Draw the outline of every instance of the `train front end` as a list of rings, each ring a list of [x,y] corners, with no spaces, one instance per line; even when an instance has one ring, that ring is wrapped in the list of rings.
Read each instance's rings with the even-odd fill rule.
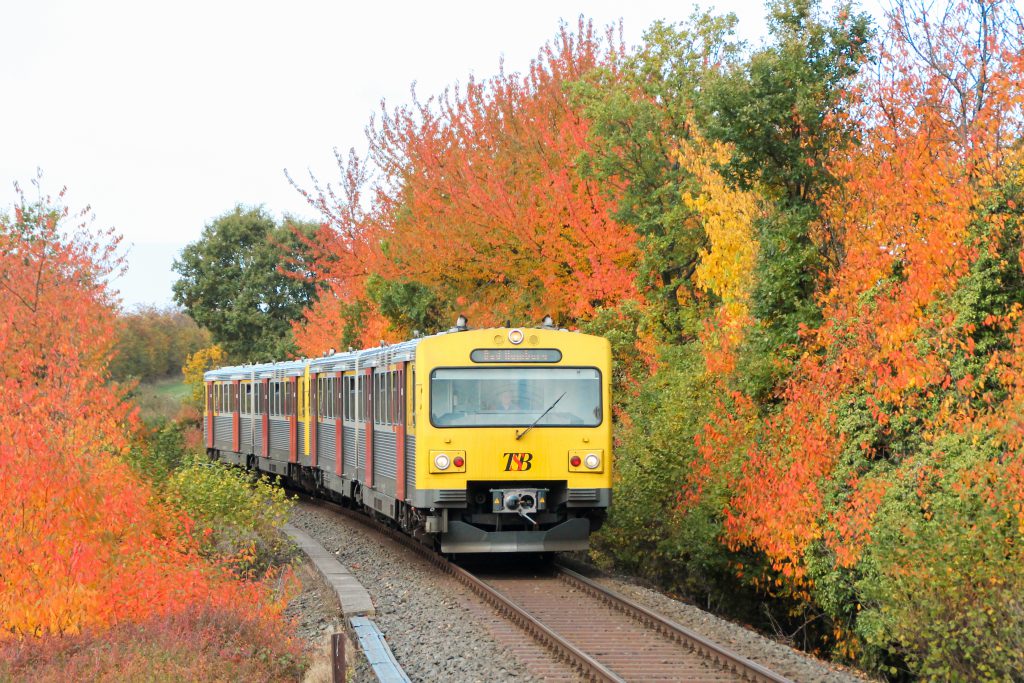
[[[411,503],[424,517],[425,530],[440,540],[440,550],[446,553],[548,552],[586,550],[590,533],[601,525],[611,498],[612,453],[610,393],[611,355],[609,342],[602,338],[548,327],[469,330],[423,339],[417,350],[414,393],[416,424],[416,484]]]

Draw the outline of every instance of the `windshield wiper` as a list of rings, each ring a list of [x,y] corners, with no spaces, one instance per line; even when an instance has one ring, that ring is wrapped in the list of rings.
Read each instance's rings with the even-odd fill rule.
[[[534,422],[521,433],[516,433],[516,440],[520,439],[538,424],[540,420],[544,418],[557,404],[566,394],[568,392],[563,392]]]

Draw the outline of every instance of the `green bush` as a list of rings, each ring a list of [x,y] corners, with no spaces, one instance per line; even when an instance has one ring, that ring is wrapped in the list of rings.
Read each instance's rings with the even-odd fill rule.
[[[259,572],[274,564],[289,559],[291,545],[280,535],[279,528],[286,523],[293,504],[283,489],[267,476],[256,477],[244,470],[206,461],[197,456],[170,477],[165,490],[169,502],[185,512],[195,521],[200,532],[206,537],[205,552],[229,557],[242,573]]]
[[[978,434],[949,436],[937,442],[929,476],[905,477],[894,483],[880,509],[857,587],[864,609],[858,621],[858,631],[867,644],[902,655],[912,673],[929,681],[992,681],[1019,680],[1024,668],[1024,544],[1012,502],[1014,493],[1008,490],[1009,468],[1020,466],[1013,457],[1004,462],[993,442]]]
[[[164,486],[173,473],[179,469],[190,458],[185,439],[186,426],[176,422],[167,421],[162,423],[134,445],[125,456],[128,463],[133,469],[152,484],[159,490]]]

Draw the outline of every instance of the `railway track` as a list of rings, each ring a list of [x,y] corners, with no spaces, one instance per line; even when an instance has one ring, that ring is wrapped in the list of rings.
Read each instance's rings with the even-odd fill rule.
[[[477,575],[449,561],[401,533],[360,513],[324,501],[310,500],[319,507],[326,507],[385,535],[422,556],[442,571],[452,576],[557,657],[567,663],[582,678],[595,681],[755,681],[759,683],[779,683],[789,680],[724,648],[567,568],[556,565],[533,574],[487,572]]]

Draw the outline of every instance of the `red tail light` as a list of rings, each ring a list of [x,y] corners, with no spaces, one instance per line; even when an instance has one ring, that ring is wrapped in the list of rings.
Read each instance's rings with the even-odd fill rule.
[[[453,460],[453,465],[457,468],[461,468],[464,466],[465,462],[464,458],[461,456],[455,456]]]
[[[570,459],[570,465],[573,467],[579,467],[582,461],[579,455],[573,455]]]

